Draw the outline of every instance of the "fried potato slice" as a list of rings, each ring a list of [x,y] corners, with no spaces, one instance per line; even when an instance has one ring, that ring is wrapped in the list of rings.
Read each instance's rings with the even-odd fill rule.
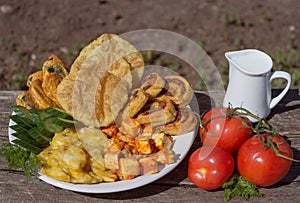
[[[91,169],[96,176],[100,177],[106,182],[113,182],[117,180],[118,178],[118,176],[110,171],[105,169],[105,167],[104,162],[99,162],[97,159],[91,158]]]
[[[71,178],[70,174],[69,174],[60,166],[53,166],[42,170],[42,173],[49,177],[62,181],[67,182],[71,182]]]
[[[87,128],[82,128],[78,133],[78,137],[84,148],[91,157],[104,164],[104,155],[106,152],[109,145],[109,141],[105,134],[99,129],[93,128],[89,128],[85,127]]]
[[[141,54],[128,42],[113,34],[104,34],[84,48],[71,66],[70,74],[58,85],[57,92],[57,97],[64,110],[78,120],[87,126],[102,127],[110,125],[126,102],[128,97],[128,93],[134,84],[141,79],[144,68],[144,63]]]

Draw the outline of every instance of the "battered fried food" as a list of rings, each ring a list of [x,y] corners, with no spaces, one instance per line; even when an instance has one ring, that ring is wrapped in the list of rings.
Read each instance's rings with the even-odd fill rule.
[[[65,78],[69,73],[69,69],[57,55],[53,54],[51,54],[48,59],[43,64],[42,70],[43,74],[43,79],[44,81],[46,76],[47,78],[48,74],[56,73],[58,74],[63,78]]]
[[[27,82],[27,86],[30,87],[30,86],[34,80],[38,79],[42,81],[43,79],[43,71],[37,71],[28,76]]]
[[[56,95],[57,93],[57,87],[63,79],[64,78],[69,74],[69,68],[59,57],[54,54],[52,54],[48,59],[48,60],[43,63],[42,71],[43,73],[42,87],[44,92],[56,105],[57,106],[61,107],[58,100]]]
[[[55,104],[60,107],[59,101],[57,99],[56,95],[57,91],[57,87],[63,79],[63,78],[60,74],[54,73],[49,73],[51,74],[46,74],[42,83],[42,88],[44,92]]]
[[[139,123],[144,124],[150,124],[153,126],[158,126],[167,124],[175,120],[177,115],[177,111],[173,103],[168,97],[164,96],[159,96],[161,97],[155,98],[154,102],[145,107],[145,111],[144,111],[138,115],[136,119]]]
[[[29,93],[31,98],[33,102],[35,107],[39,109],[43,109],[47,108],[51,106],[56,107],[58,107],[55,102],[54,102],[47,96],[43,90],[42,85],[42,81],[38,79],[37,79],[33,81],[29,88]]]
[[[113,34],[104,34],[84,48],[71,66],[70,74],[58,85],[57,93],[57,97],[64,110],[78,120],[88,126],[101,127],[107,126],[113,123],[115,118],[128,99],[128,94],[134,84],[141,79],[144,68],[144,63],[141,54],[128,42]]]
[[[50,106],[61,107],[61,106],[56,96],[58,84],[68,75],[69,68],[65,65],[59,57],[53,54],[43,63],[42,71],[37,71],[28,76],[27,85],[30,89],[19,95],[16,99],[16,104],[22,106],[28,109],[35,108],[41,109],[46,108]]]
[[[56,133],[51,142],[49,147],[43,150],[38,156],[38,158],[41,162],[43,166],[42,173],[50,177],[67,182],[89,184],[102,182],[104,181],[109,182],[117,180],[118,177],[110,171],[105,169],[104,158],[104,154],[109,143],[107,137],[98,130],[91,128],[83,128],[78,134],[75,129],[67,129],[60,133]]]
[[[167,82],[166,87],[167,91],[166,95],[175,103],[181,106],[185,106],[185,105],[189,104],[192,98],[192,89],[190,86],[190,85],[186,79],[180,76],[172,75],[168,76],[166,76],[165,79]]]
[[[186,107],[180,107],[178,111],[178,114],[176,120],[171,123],[167,124],[168,125],[163,126],[162,131],[163,133],[174,136],[186,133],[191,131],[196,127],[197,121],[197,120],[190,108]]]
[[[164,87],[165,87],[166,81],[162,78],[156,73],[154,72],[150,74],[145,78],[145,80],[141,86],[141,89],[147,94],[151,97],[153,98],[158,96]]]
[[[25,107],[26,109],[30,109],[34,107],[34,102],[33,102],[29,93],[29,91],[26,91],[18,95],[16,99],[16,103],[17,105]]]

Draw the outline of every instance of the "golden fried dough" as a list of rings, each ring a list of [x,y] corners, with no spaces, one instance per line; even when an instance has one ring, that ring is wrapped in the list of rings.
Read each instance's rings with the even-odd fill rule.
[[[60,74],[53,72],[55,73],[52,73],[46,74],[42,83],[42,88],[44,92],[52,101],[56,103],[57,106],[61,106],[60,105],[57,99],[56,95],[57,91],[57,87],[63,79],[63,78]]]
[[[36,108],[40,109],[44,109],[49,107],[52,106],[57,107],[56,103],[51,100],[44,92],[42,86],[42,81],[38,79],[33,81],[29,88],[29,93],[32,100]]]
[[[38,79],[42,81],[43,79],[43,71],[39,71],[35,72],[28,76],[27,83],[28,88],[32,83],[34,80]]]
[[[159,95],[159,94],[165,86],[165,82],[166,83],[164,79],[160,77],[158,73],[153,72],[146,77],[144,82],[143,83],[141,87],[145,93],[149,95],[149,96],[153,98]]]
[[[123,113],[123,118],[127,118],[128,117],[133,118],[145,105],[149,99],[148,93],[147,95],[143,90],[139,88],[138,90],[135,90],[129,100],[128,104],[127,104]]]
[[[67,76],[68,75],[68,71],[69,69],[63,62],[59,57],[54,54],[51,54],[47,61],[46,60],[43,64],[42,70],[43,74],[43,81],[48,74],[55,73],[59,74],[63,78]]]
[[[141,113],[137,115],[136,121],[137,121],[142,124],[151,124],[152,126],[156,126],[165,125],[174,121],[175,120],[177,115],[177,111],[175,106],[173,102],[167,97],[163,95],[162,96],[155,98],[153,102],[145,106]]]
[[[179,108],[177,117],[175,121],[166,125],[162,128],[162,132],[166,134],[174,136],[186,133],[191,131],[196,127],[197,121],[197,120],[191,109],[185,106],[186,107],[181,107]]]
[[[167,91],[166,95],[176,104],[181,105],[179,106],[184,106],[190,103],[191,100],[193,95],[192,89],[188,81],[184,78],[180,76],[172,75],[168,76],[167,76],[164,78],[167,82],[166,87]]]
[[[95,109],[96,111],[97,120],[105,126],[112,124],[115,119],[120,111],[121,110],[128,99],[128,94],[127,94],[130,90],[131,86],[126,82],[121,80],[113,74],[106,72],[103,76],[101,80],[101,85],[102,91],[98,91],[97,98],[103,99],[103,100],[100,105],[103,106],[103,110],[101,111],[100,112],[98,108]],[[99,93],[103,93],[101,94],[99,96]]]
[[[59,102],[65,111],[84,124],[90,126],[99,127],[103,127],[113,123],[114,119],[126,102],[128,98],[128,94],[133,85],[141,79],[144,68],[144,63],[141,54],[128,42],[113,34],[103,34],[84,48],[71,66],[70,73],[58,86],[57,91],[57,97]]]
[[[17,105],[25,107],[26,109],[30,109],[34,107],[34,104],[29,93],[29,91],[26,91],[18,95],[16,99],[16,103]]]

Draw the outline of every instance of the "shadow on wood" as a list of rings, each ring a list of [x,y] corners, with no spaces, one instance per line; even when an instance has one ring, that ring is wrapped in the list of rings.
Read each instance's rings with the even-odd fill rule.
[[[300,99],[299,90],[297,89],[292,89],[290,90],[289,90],[283,99],[272,109],[270,114],[267,119],[273,118],[272,117],[276,114],[277,114],[293,110],[300,108],[300,104],[299,103]],[[281,90],[273,90],[272,93],[272,99],[281,93]],[[295,103],[297,104],[292,104]]]

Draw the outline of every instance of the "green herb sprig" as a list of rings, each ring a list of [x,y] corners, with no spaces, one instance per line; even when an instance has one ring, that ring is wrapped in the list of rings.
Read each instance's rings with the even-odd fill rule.
[[[41,164],[36,155],[41,152],[45,148],[48,146],[54,135],[56,133],[62,132],[65,128],[74,128],[75,122],[72,117],[63,111],[59,109],[52,107],[47,108],[42,110],[36,109],[27,110],[26,108],[19,106],[13,106],[13,110],[14,114],[10,116],[10,119],[16,123],[9,127],[16,132],[11,135],[15,138],[10,142],[6,142],[2,143],[1,147],[0,156],[4,157],[10,169],[19,169],[24,170],[26,176],[30,178],[33,175],[37,173],[41,166]]]
[[[2,143],[1,147],[0,156],[3,156],[8,164],[9,168],[18,170],[19,169],[24,170],[25,176],[32,179],[32,175],[37,173],[37,172],[40,168],[41,164],[36,155],[36,154],[33,153],[26,150],[25,150],[17,145],[9,143]]]
[[[249,200],[250,198],[255,196],[260,197],[262,196],[262,192],[261,194],[257,186],[251,183],[246,180],[241,176],[237,173],[233,175],[232,174],[231,178],[222,185],[222,189],[224,189],[224,201],[228,201],[234,197],[236,196],[240,196],[245,200]]]

